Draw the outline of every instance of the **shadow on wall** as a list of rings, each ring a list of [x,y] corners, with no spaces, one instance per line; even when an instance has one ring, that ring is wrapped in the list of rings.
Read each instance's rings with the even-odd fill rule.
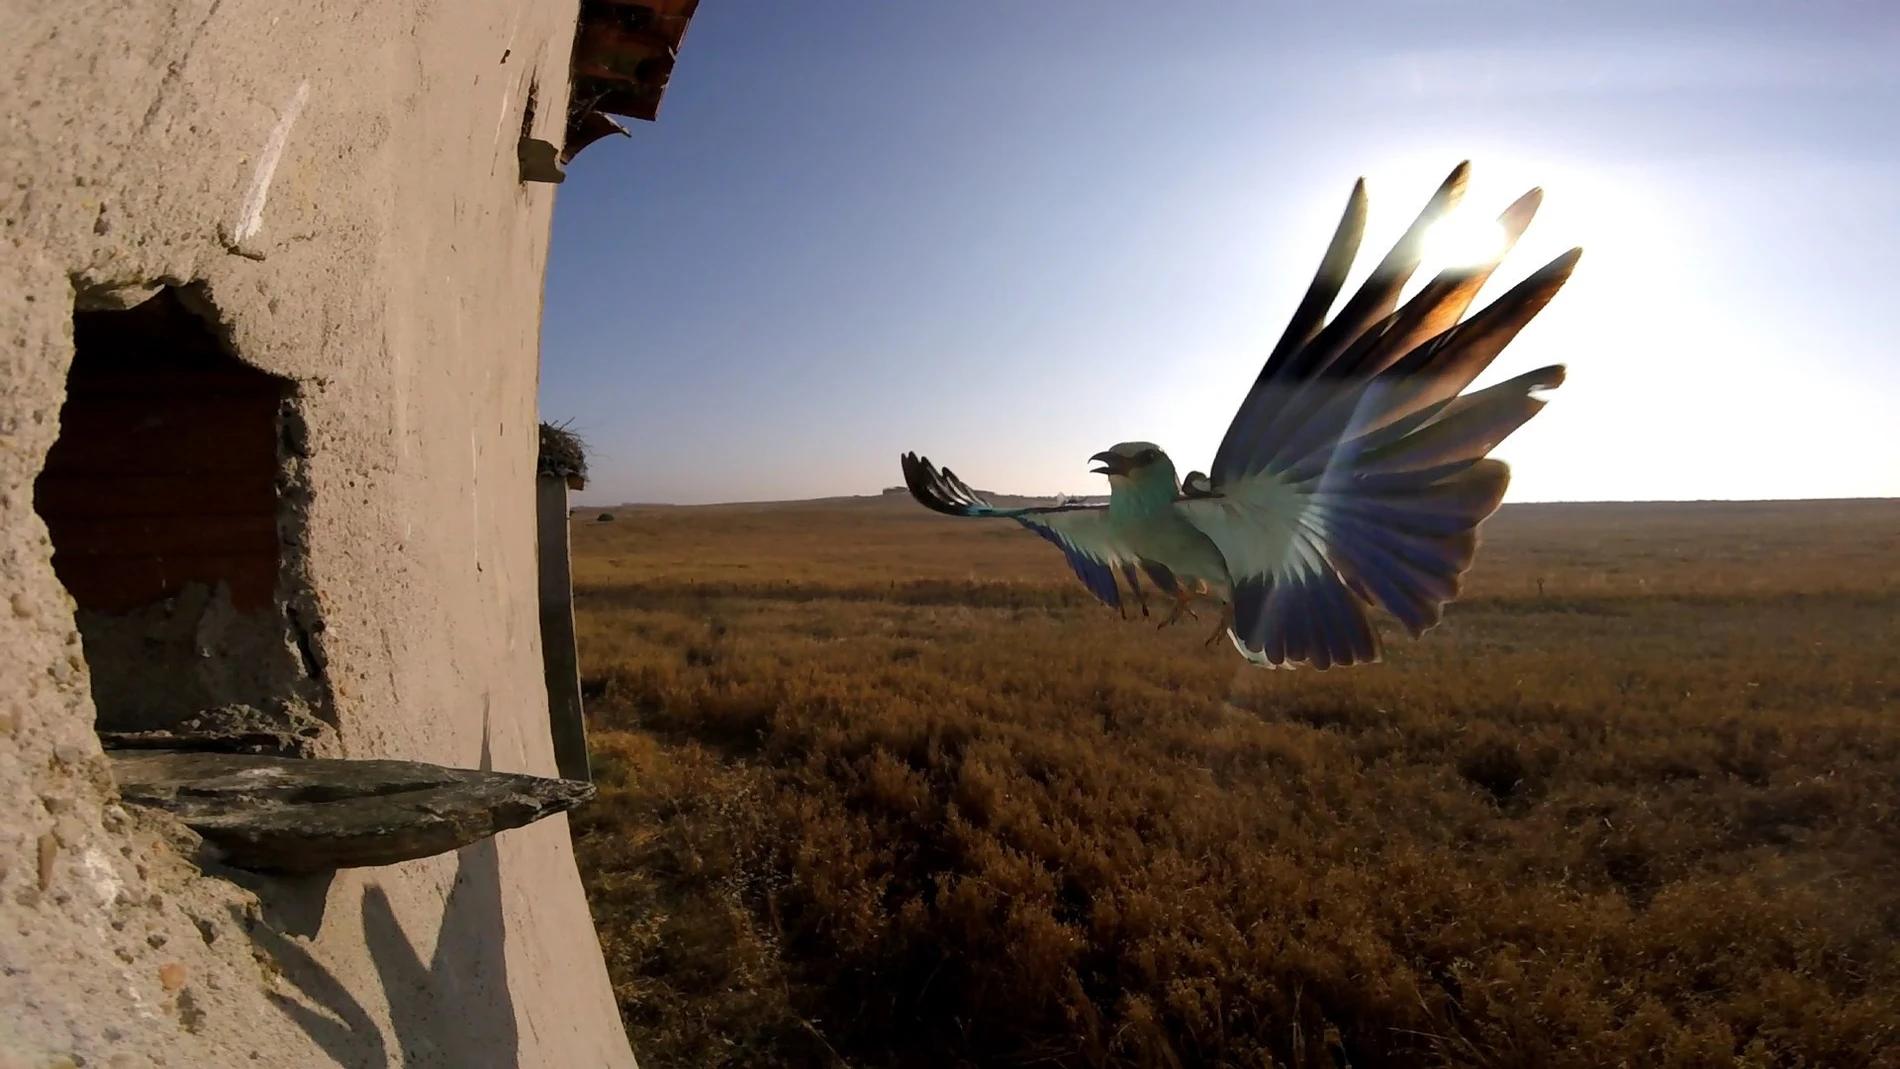
[[[518,1064],[518,1035],[506,964],[500,857],[494,837],[459,850],[456,876],[446,902],[433,960],[425,964],[400,926],[386,894],[379,886],[366,889],[361,905],[364,934],[390,1009],[392,1035],[386,1035],[358,1000],[299,944],[262,925],[251,936],[283,969],[285,975],[317,1009],[274,994],[275,1003],[341,1066],[389,1066],[393,1041],[402,1069],[511,1069]],[[490,749],[485,725],[480,769],[491,770]]]

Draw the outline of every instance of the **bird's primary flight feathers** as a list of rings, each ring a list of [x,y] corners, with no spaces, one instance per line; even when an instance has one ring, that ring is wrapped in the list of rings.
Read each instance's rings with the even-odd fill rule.
[[[953,516],[1010,517],[1061,548],[1081,582],[1108,606],[1120,609],[1122,601],[1114,573],[1125,563],[1134,563],[1133,553],[1117,546],[1104,506],[1080,504],[1022,508],[994,508],[947,468],[939,470],[913,453],[901,457],[907,486],[919,501],[934,510]]]

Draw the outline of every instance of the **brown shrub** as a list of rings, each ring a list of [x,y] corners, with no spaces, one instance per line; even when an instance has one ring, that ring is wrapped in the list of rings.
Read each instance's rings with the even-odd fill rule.
[[[883,503],[622,512],[616,525],[576,527],[583,649],[603,794],[574,823],[594,911],[637,1051],[647,1066],[891,1065],[1294,1066],[1900,1065],[1900,802],[1900,560],[1895,503],[1510,508],[1491,524],[1469,599],[1421,643],[1389,636],[1388,664],[1328,673],[1262,673],[1200,643],[1199,625],[1160,633],[1087,602],[1040,541]]]

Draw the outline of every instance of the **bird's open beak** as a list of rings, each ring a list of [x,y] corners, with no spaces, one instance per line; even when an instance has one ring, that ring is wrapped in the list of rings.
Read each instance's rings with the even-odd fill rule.
[[[1104,467],[1090,469],[1093,474],[1118,475],[1127,474],[1131,469],[1129,458],[1111,451],[1105,451],[1091,456],[1090,461],[1100,462]]]

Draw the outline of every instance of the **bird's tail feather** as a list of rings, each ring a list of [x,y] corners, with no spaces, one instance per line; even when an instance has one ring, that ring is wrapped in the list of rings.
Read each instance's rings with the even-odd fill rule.
[[[1574,258],[1566,258],[1491,307],[1500,310],[1461,337],[1455,327],[1415,365],[1414,378],[1379,375],[1368,382],[1330,443],[1324,435],[1277,474],[1307,499],[1294,543],[1306,556],[1323,558],[1327,565],[1292,567],[1235,586],[1236,644],[1256,663],[1308,662],[1317,668],[1377,661],[1381,652],[1365,608],[1379,605],[1415,637],[1441,621],[1445,605],[1457,598],[1477,548],[1477,526],[1497,509],[1509,482],[1509,468],[1486,455],[1545,406],[1537,392],[1562,384],[1564,368],[1548,366],[1464,396],[1458,393],[1554,292]]]
[[[1458,596],[1477,547],[1477,525],[1496,510],[1509,483],[1509,467],[1496,459],[1477,459],[1454,474],[1410,487],[1389,489],[1377,494],[1340,495],[1326,503],[1327,555],[1343,581],[1364,600],[1390,612],[1414,638],[1442,620],[1444,606]]]
[[[1415,638],[1442,621],[1444,606],[1458,597],[1478,544],[1476,526],[1497,508],[1510,479],[1507,465],[1492,458],[1457,462],[1455,469],[1429,468],[1379,476],[1376,485],[1318,493],[1299,523],[1298,539],[1305,555],[1324,560],[1324,566],[1289,567],[1272,576],[1238,581],[1234,587],[1235,624],[1230,637],[1251,662],[1279,666],[1303,661],[1318,669],[1379,661],[1382,647],[1366,610],[1375,605],[1387,611]]]
[[[1458,394],[1559,287],[1575,257],[1566,257],[1493,305],[1462,336],[1456,327],[1426,346],[1410,377],[1382,373],[1358,391],[1342,425],[1321,429],[1303,453],[1280,467],[1279,479],[1296,487],[1307,502],[1295,542],[1327,566],[1286,568],[1270,578],[1235,584],[1236,642],[1257,664],[1305,661],[1318,668],[1376,661],[1381,652],[1365,608],[1374,604],[1388,611],[1415,638],[1442,620],[1445,605],[1457,598],[1477,548],[1477,526],[1498,508],[1509,482],[1509,468],[1487,454],[1545,406],[1537,392],[1563,383],[1562,365],[1541,368],[1468,395]]]

